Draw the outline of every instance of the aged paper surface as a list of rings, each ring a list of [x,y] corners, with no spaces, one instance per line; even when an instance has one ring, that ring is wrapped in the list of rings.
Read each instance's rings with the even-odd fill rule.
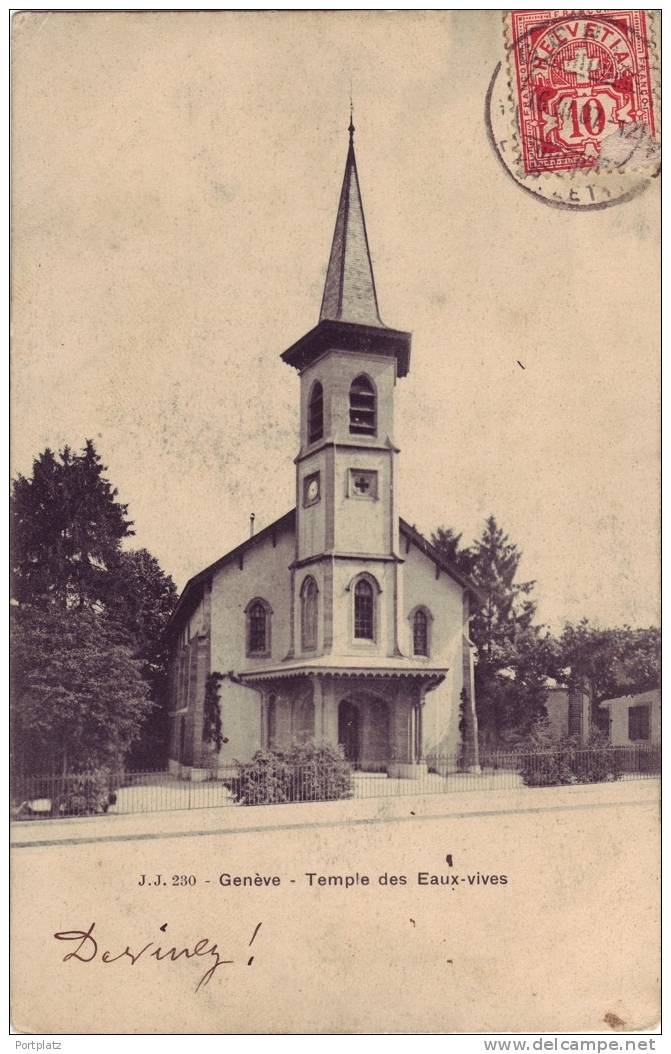
[[[565,618],[648,625],[658,621],[658,419],[659,203],[654,168],[623,202],[587,210],[562,190],[556,207],[529,194],[506,169],[493,75],[506,76],[509,43],[501,12],[293,13],[35,12],[13,18],[14,167],[13,172],[13,437],[16,471],[27,472],[37,451],[94,437],[139,535],[179,584],[246,538],[251,510],[263,526],[285,513],[293,499],[298,384],[278,355],[317,321],[347,143],[350,91],[354,97],[358,163],[381,310],[387,323],[413,332],[413,372],[396,390],[401,513],[428,533],[441,523],[472,533],[494,507],[524,550],[529,575],[543,581],[539,617],[558,627]],[[16,825],[13,855],[13,1022],[25,1033],[458,1032],[621,1030],[655,1028],[658,1018],[658,845],[656,780],[563,791],[551,804],[543,791],[517,790],[502,802],[483,792],[314,805],[219,810]],[[151,943],[192,949],[202,950],[176,962],[102,962]],[[69,948],[53,934],[88,930],[93,922],[100,947],[95,962],[62,961]],[[505,884],[425,885],[418,873],[505,876]],[[271,878],[270,885],[226,886],[221,875]],[[346,888],[319,885],[317,875],[352,876]]]

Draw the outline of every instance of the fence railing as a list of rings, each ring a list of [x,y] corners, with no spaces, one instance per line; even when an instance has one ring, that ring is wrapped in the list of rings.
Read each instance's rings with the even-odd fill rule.
[[[468,791],[487,791],[638,779],[656,776],[662,770],[659,745],[636,747],[579,748],[565,747],[533,752],[481,752],[478,767],[464,765],[461,755],[430,756],[423,762],[412,765],[387,760],[350,763],[343,760],[325,765],[312,761],[291,767],[281,761],[276,765],[231,764],[211,773],[208,779],[197,782],[166,771],[99,771],[53,776],[27,776],[14,779],[12,787],[12,817],[18,820],[125,814],[247,805],[292,803]]]

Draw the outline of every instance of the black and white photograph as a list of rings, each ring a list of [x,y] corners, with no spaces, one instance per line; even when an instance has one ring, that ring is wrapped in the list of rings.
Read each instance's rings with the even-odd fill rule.
[[[43,10],[12,13],[10,658],[11,1028],[18,1036],[335,1035],[433,1034],[477,1037],[517,1034],[540,1037],[570,1033],[647,1044],[660,1032],[659,790],[661,767],[660,580],[660,11],[626,10]]]

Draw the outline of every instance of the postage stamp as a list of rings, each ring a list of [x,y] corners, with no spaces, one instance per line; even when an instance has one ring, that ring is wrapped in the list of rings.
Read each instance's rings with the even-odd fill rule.
[[[626,200],[645,189],[659,172],[659,91],[660,83],[657,12],[640,10],[531,10],[508,12],[504,17],[504,60],[494,73],[488,94],[487,111],[490,138],[502,164],[524,189],[551,204],[576,208],[601,208]]]
[[[530,11],[512,12],[513,50],[523,162],[526,173],[554,172],[576,167],[593,168],[604,146],[615,133],[622,133],[633,126],[654,136],[655,127],[645,11],[603,11],[598,15],[554,17],[548,22],[548,12]]]

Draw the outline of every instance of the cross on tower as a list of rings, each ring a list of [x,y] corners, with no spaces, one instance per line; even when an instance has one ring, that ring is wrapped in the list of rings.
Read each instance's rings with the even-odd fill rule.
[[[599,62],[599,58],[589,58],[586,48],[579,48],[576,52],[573,60],[564,62],[564,69],[568,72],[575,73],[580,84],[589,83],[589,73],[598,68]]]

